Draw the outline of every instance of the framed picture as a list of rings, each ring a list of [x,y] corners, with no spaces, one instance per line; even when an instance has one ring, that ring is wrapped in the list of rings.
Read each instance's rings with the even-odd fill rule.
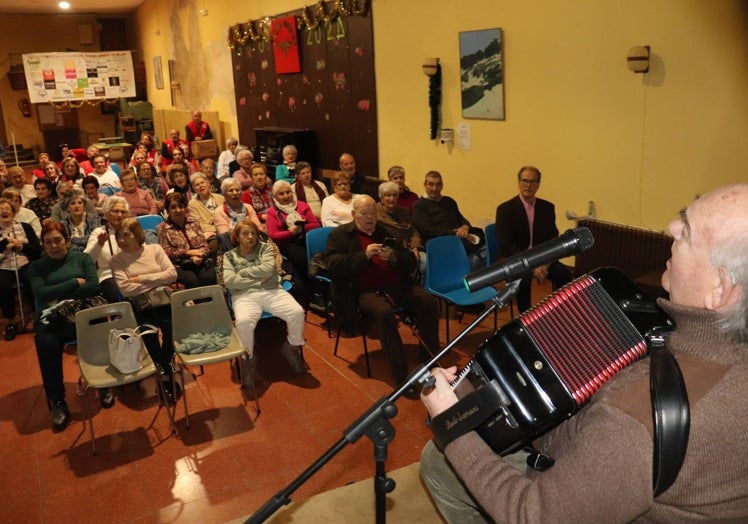
[[[164,89],[163,74],[162,63],[161,56],[154,56],[153,59],[154,71],[155,81],[155,85],[157,89]]]
[[[461,95],[462,117],[468,118],[504,120],[503,58],[501,48],[501,28],[483,30],[459,32],[460,56]]]

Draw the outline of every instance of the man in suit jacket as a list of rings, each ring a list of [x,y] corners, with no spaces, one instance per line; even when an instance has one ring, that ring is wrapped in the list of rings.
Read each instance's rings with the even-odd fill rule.
[[[499,246],[499,258],[503,259],[557,237],[559,233],[555,223],[555,206],[550,202],[536,197],[541,179],[541,173],[536,167],[526,166],[521,168],[518,174],[519,194],[513,198],[499,205],[496,211],[496,233]],[[523,312],[530,307],[531,286],[533,277],[541,284],[550,279],[557,288],[569,282],[572,277],[567,267],[557,261],[533,269],[522,278],[517,297],[519,311]]]

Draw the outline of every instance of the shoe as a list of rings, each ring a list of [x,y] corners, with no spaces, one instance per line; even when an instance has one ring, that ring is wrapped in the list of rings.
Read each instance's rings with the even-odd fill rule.
[[[17,325],[14,323],[8,323],[6,327],[5,338],[6,341],[11,341],[15,339],[16,338],[17,330]]]
[[[416,386],[411,385],[407,388],[403,394],[404,397],[410,400],[417,400],[420,398],[420,394]]]
[[[162,381],[165,396],[166,398],[166,402],[168,406],[174,406],[181,397],[181,387],[179,383],[175,382],[175,386],[173,389],[171,379],[166,379]]]
[[[240,361],[241,383],[243,388],[251,387],[255,384],[257,377],[257,359],[255,355],[250,356],[242,356]]]
[[[100,388],[98,392],[100,403],[102,408],[107,409],[112,407],[115,403],[115,399],[112,390],[109,388]]]
[[[306,368],[297,346],[292,345],[286,340],[280,348],[281,355],[287,360],[294,372],[299,373],[305,373]]]
[[[61,432],[67,427],[69,420],[69,411],[65,401],[61,400],[52,404],[52,415],[51,420],[53,432]]]

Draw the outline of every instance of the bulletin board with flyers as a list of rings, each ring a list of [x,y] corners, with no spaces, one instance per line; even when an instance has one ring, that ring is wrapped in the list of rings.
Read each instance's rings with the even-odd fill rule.
[[[23,62],[29,96],[31,103],[64,102],[79,101],[136,96],[136,91],[132,59],[130,51],[89,52],[87,53],[71,52],[22,54]]]

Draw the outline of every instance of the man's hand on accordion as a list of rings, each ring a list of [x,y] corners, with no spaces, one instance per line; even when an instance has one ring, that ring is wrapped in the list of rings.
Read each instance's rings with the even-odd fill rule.
[[[452,406],[457,403],[458,399],[450,384],[457,378],[457,366],[453,366],[445,369],[441,368],[433,368],[431,372],[435,380],[434,387],[422,389],[421,398],[430,415],[433,418]]]

